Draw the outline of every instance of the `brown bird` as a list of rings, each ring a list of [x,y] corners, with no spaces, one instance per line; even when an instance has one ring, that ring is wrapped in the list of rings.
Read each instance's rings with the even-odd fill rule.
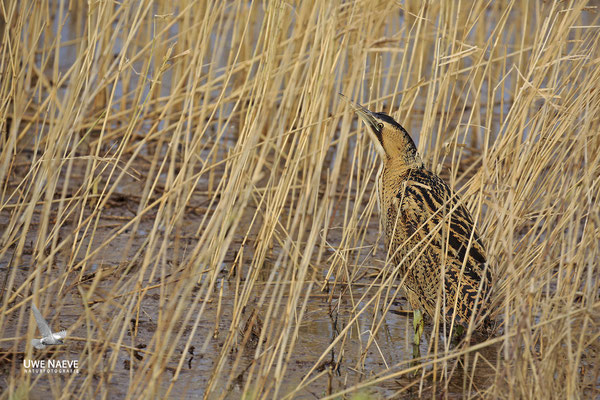
[[[368,127],[368,132],[383,163],[377,175],[377,190],[381,224],[386,234],[386,246],[392,265],[398,266],[408,300],[414,311],[413,321],[415,333],[414,344],[418,347],[423,329],[423,312],[434,318],[439,298],[439,313],[453,330],[446,330],[460,335],[472,322],[474,327],[488,327],[490,322],[487,316],[492,280],[492,276],[487,265],[485,248],[476,231],[472,216],[459,199],[443,180],[425,167],[412,139],[406,130],[391,117],[383,113],[375,113],[346,99]]]

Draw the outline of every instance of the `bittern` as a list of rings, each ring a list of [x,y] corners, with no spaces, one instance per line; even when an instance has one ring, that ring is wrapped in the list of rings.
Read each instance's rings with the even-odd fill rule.
[[[486,262],[486,252],[470,213],[457,196],[441,178],[426,168],[411,137],[405,129],[389,115],[373,112],[346,99],[368,127],[368,132],[382,161],[376,180],[381,222],[386,234],[386,246],[392,265],[398,268],[408,300],[413,310],[414,340],[417,350],[423,330],[423,312],[434,318],[436,314],[436,305],[440,304],[439,315],[460,335],[472,320],[474,327],[489,327],[490,322],[486,315],[489,305],[489,296],[492,284],[492,276]]]

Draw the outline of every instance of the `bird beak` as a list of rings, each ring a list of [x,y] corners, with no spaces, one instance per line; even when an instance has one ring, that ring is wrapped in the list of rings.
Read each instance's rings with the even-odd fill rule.
[[[355,103],[351,101],[346,97],[340,93],[339,94],[342,98],[349,103],[352,108],[365,123],[368,126],[373,130],[373,132],[379,133],[379,130],[377,121],[374,117],[372,112],[367,109],[359,104]]]

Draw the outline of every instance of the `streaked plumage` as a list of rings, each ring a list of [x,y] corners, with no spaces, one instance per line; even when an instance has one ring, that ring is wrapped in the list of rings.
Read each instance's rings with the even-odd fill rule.
[[[431,316],[435,316],[438,296],[442,296],[440,315],[445,316],[446,321],[461,325],[466,328],[474,315],[476,324],[489,325],[481,316],[487,312],[492,281],[491,273],[487,267],[485,248],[476,231],[472,216],[442,179],[425,167],[410,136],[403,127],[386,114],[371,112],[361,106],[350,103],[368,127],[368,131],[383,162],[382,168],[377,177],[377,188],[382,228],[386,231],[386,243],[393,265],[399,265],[401,279],[405,278],[403,285],[410,303],[414,310],[422,310]]]

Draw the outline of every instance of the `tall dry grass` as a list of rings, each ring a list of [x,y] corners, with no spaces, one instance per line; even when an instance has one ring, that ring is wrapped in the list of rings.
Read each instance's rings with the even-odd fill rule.
[[[161,1],[109,2],[0,2],[0,294],[0,362],[3,397],[117,397],[298,398],[354,396],[387,397],[589,398],[600,395],[600,133],[600,27],[597,2],[417,1],[189,2]],[[424,357],[413,366],[409,349],[411,319],[397,313],[406,307],[383,248],[372,182],[378,163],[367,137],[337,92],[394,116],[412,133],[427,164],[458,191],[476,219],[497,277],[494,299],[495,315],[504,325],[495,337],[466,345],[451,345],[427,329]],[[39,352],[28,343],[39,334],[29,310],[33,300],[55,329],[69,329],[67,344]],[[80,374],[25,374],[23,359],[79,359]]]

